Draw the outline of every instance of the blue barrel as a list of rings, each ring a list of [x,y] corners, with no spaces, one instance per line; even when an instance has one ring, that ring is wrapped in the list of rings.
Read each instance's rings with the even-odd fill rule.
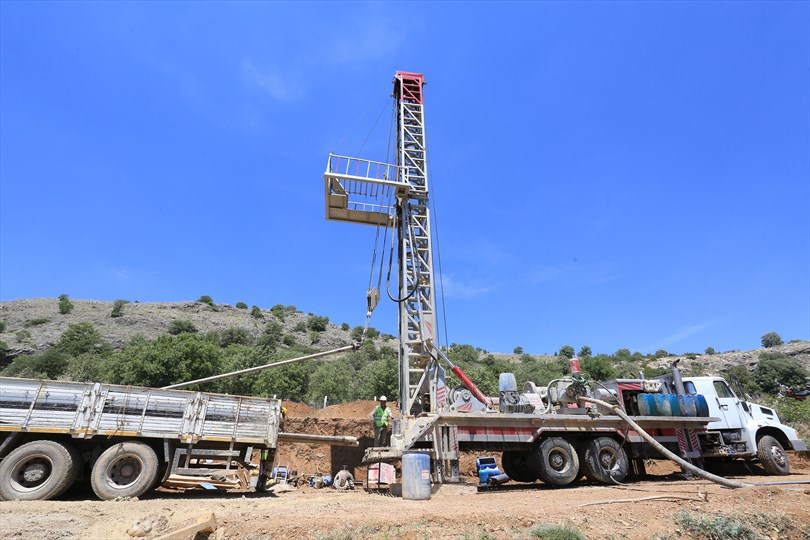
[[[405,453],[402,459],[402,493],[403,499],[414,500],[430,500],[431,481],[430,476],[430,459],[429,455],[422,453]]]
[[[678,398],[680,410],[682,416],[693,417],[697,417],[697,412],[695,396],[691,395],[679,395]]]
[[[681,416],[681,413],[680,409],[678,396],[673,394],[667,394],[666,397],[670,404],[671,416]]]
[[[655,399],[653,394],[646,393],[642,393],[637,395],[638,402],[639,412],[641,416],[657,416],[657,409]]]
[[[709,417],[710,415],[709,411],[709,407],[705,397],[699,394],[694,396],[696,403],[697,416],[702,417]]]
[[[661,394],[654,394],[654,397],[657,411],[659,416],[672,416],[672,403],[669,399],[667,395]]]

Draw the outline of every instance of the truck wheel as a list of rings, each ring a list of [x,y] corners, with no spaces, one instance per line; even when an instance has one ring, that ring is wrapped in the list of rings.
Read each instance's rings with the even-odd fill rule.
[[[502,465],[504,473],[511,479],[520,482],[532,482],[537,479],[537,475],[531,466],[529,452],[523,451],[504,451],[502,455]]]
[[[0,463],[0,500],[45,500],[57,497],[70,487],[77,477],[80,465],[78,453],[72,446],[55,441],[39,440],[24,444],[12,451]]]
[[[145,443],[132,441],[114,444],[102,453],[93,467],[91,474],[91,486],[98,497],[105,500],[110,500],[119,497],[137,497],[152,489],[156,482],[160,467],[158,458],[154,450]]]
[[[551,437],[542,441],[535,451],[535,461],[539,478],[546,483],[559,486],[566,485],[574,481],[579,473],[579,461],[575,448],[566,439],[558,437]]]
[[[586,442],[582,466],[585,475],[589,480],[609,484],[622,481],[627,476],[629,469],[629,462],[625,451],[617,441],[609,437],[599,437]]]
[[[790,470],[788,458],[781,444],[773,437],[769,435],[765,435],[760,440],[757,446],[759,459],[766,472],[771,475],[788,475]]]

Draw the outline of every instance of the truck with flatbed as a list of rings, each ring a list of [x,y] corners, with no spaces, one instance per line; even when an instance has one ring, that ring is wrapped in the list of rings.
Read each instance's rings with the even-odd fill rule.
[[[308,435],[284,432],[281,400],[192,391],[103,384],[0,377],[0,500],[38,500],[58,497],[77,482],[88,483],[99,498],[137,497],[160,485],[172,474],[204,479],[235,474],[240,467],[248,474],[256,473],[256,490],[263,490],[273,465],[279,441],[356,445],[356,438]]]

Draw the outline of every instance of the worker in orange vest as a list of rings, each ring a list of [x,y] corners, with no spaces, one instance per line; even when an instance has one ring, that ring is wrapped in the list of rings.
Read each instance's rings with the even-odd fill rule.
[[[371,414],[370,418],[372,422],[374,430],[374,447],[386,447],[390,445],[390,424],[392,417],[392,411],[387,405],[387,399],[384,395],[379,397],[379,405],[375,407]]]

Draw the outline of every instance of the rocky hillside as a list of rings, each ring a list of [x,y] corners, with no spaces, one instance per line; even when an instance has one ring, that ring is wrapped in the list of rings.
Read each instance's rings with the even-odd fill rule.
[[[150,341],[167,332],[172,321],[179,320],[191,321],[200,333],[223,330],[234,327],[245,329],[257,338],[262,334],[267,323],[273,321],[283,324],[285,334],[291,334],[302,344],[311,345],[309,331],[301,331],[300,325],[307,322],[309,315],[298,311],[287,311],[282,318],[278,318],[268,310],[261,310],[261,317],[254,317],[249,309],[241,309],[228,305],[210,305],[200,302],[166,303],[128,303],[123,307],[121,317],[111,317],[113,302],[83,300],[71,300],[75,308],[68,314],[60,314],[57,298],[42,298],[0,302],[0,318],[5,324],[0,340],[8,345],[7,355],[11,357],[45,350],[54,345],[70,323],[90,322],[114,348],[122,348],[133,336],[142,335]],[[330,323],[324,332],[319,333],[318,348],[326,350],[346,345],[351,342],[350,332]]]
[[[42,298],[0,302],[0,321],[5,323],[0,339],[8,345],[7,358],[38,352],[53,346],[70,323],[91,322],[114,348],[121,348],[136,334],[152,340],[167,332],[173,320],[189,320],[200,332],[219,331],[234,327],[245,329],[258,339],[268,322],[275,321],[283,325],[285,334],[293,335],[297,342],[324,350],[340,347],[351,342],[350,331],[331,323],[319,334],[317,343],[313,345],[308,331],[301,328],[308,320],[309,314],[296,311],[286,311],[281,319],[268,310],[261,310],[260,318],[254,317],[249,310],[221,304],[211,305],[201,302],[161,303],[129,303],[124,306],[120,317],[111,317],[113,303],[103,301],[71,300],[75,307],[69,314],[60,314],[56,298]],[[746,351],[731,351],[707,355],[673,356],[649,360],[649,366],[664,367],[677,358],[686,370],[699,365],[706,374],[714,374],[733,365],[742,364],[753,370],[759,360],[759,355],[765,348]],[[782,353],[799,361],[810,371],[810,341],[798,341],[771,348],[767,350]],[[518,355],[495,353],[496,357],[513,362],[518,360]],[[378,346],[386,343],[383,337],[375,340]],[[394,341],[387,341],[388,345],[394,346]]]

